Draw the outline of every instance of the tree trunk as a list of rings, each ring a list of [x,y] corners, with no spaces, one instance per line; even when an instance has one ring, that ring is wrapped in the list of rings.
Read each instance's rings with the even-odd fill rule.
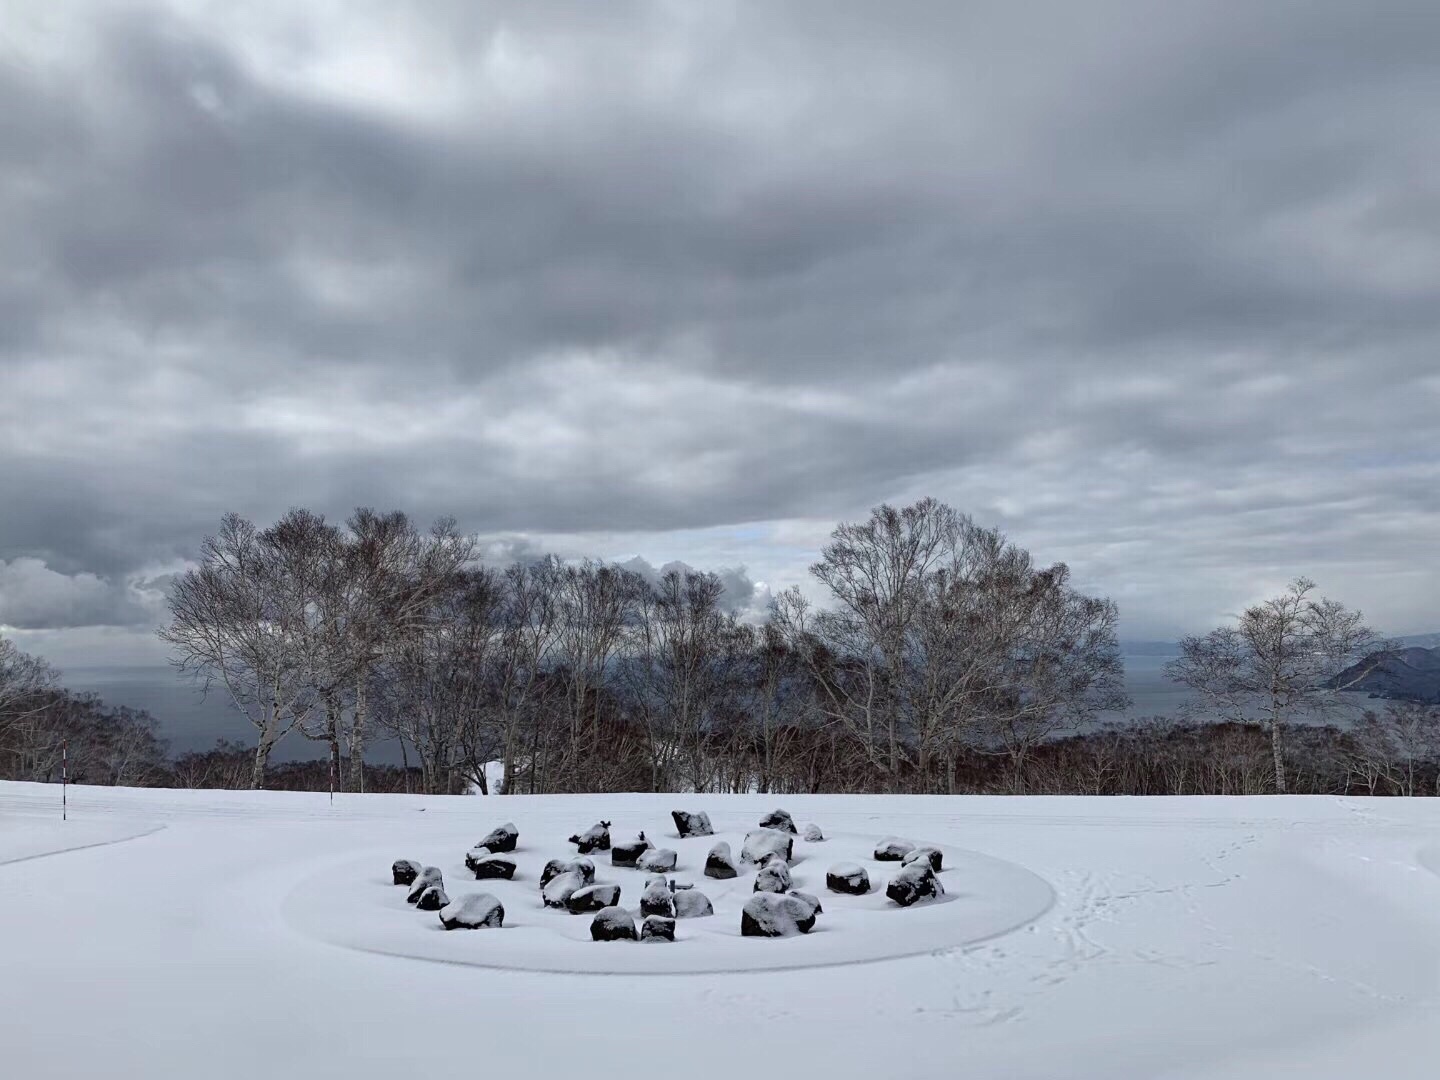
[[[366,694],[365,677],[361,676],[356,682],[353,720],[350,738],[350,757],[349,790],[363,793],[365,789],[365,779],[364,764],[366,727],[368,722],[368,700]]]
[[[1282,743],[1282,725],[1278,716],[1273,716],[1271,723],[1271,736],[1272,750],[1275,778],[1275,789],[1277,794],[1285,794],[1287,790],[1285,767],[1283,758]]]
[[[256,753],[252,769],[251,788],[255,790],[263,789],[267,763],[274,742],[263,734],[257,744]]]

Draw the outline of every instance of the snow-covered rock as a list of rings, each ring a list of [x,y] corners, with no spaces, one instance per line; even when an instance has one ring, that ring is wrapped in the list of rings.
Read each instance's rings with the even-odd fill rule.
[[[467,854],[466,865],[472,872],[477,880],[490,879],[513,879],[516,869],[516,863],[514,859],[506,855],[491,854],[488,849],[478,848]]]
[[[412,885],[422,868],[421,864],[412,860],[402,859],[395,861],[392,866],[393,885]]]
[[[645,851],[640,854],[635,864],[637,869],[647,872],[656,873],[663,873],[675,870],[678,860],[677,853],[670,849],[659,848]]]
[[[840,863],[833,866],[827,871],[826,880],[827,888],[833,892],[854,895],[862,895],[868,893],[871,885],[868,874],[865,868],[855,863]]]
[[[900,861],[904,856],[916,848],[916,843],[902,838],[892,836],[882,840],[876,845],[873,856],[876,861]]]
[[[902,867],[887,886],[886,893],[888,898],[903,907],[907,907],[922,901],[937,898],[944,895],[944,888],[927,861],[921,860]]]
[[[714,845],[707,856],[704,872],[705,876],[721,880],[735,878],[738,874],[729,843],[723,841]]]
[[[485,848],[492,852],[514,852],[518,841],[518,830],[514,824],[508,822],[493,830],[475,846]]]
[[[693,812],[677,810],[671,812],[678,833],[681,838],[696,836],[709,836],[714,834],[711,822],[706,812]]]
[[[573,872],[580,874],[583,879],[583,884],[587,885],[593,883],[595,875],[595,865],[589,857],[570,860],[564,859],[552,859],[547,862],[542,870],[540,877],[540,885],[542,889],[554,878],[563,874]]]
[[[704,917],[714,915],[714,909],[709,897],[705,894],[691,888],[682,889],[678,888],[673,893],[674,909],[675,917],[680,919]]]
[[[776,809],[763,816],[758,823],[761,828],[782,831],[793,835],[798,832],[792,817],[786,810]]]
[[[742,848],[741,858],[742,862],[761,863],[768,854],[776,854],[787,862],[792,858],[793,846],[793,837],[785,833],[770,829],[763,828],[747,833]]]
[[[653,848],[653,844],[647,839],[642,831],[634,838],[614,843],[611,850],[612,864],[616,866],[635,867],[637,860],[642,853]]]
[[[589,884],[581,871],[575,870],[568,870],[552,877],[541,890],[542,900],[546,907],[557,908],[566,907],[569,900],[574,893]]]
[[[407,896],[407,903],[416,904],[426,887],[443,884],[443,875],[438,867],[430,866],[424,866],[419,872],[411,883],[409,892]]]
[[[596,850],[609,850],[611,846],[611,841],[609,829],[611,823],[607,821],[601,821],[582,833],[570,836],[569,842],[576,844],[579,854],[587,855]]]
[[[417,910],[430,911],[439,911],[451,902],[442,885],[438,884],[432,884],[424,887],[416,899],[415,904]]]
[[[943,854],[940,849],[930,846],[922,846],[914,849],[902,856],[902,865],[906,865],[923,860],[928,862],[932,870],[938,873],[942,868]]]
[[[676,920],[672,917],[668,917],[660,915],[648,915],[644,918],[641,928],[640,940],[673,942],[675,938],[675,928]]]
[[[490,894],[481,893],[464,896],[439,909],[439,918],[446,930],[464,929],[497,928],[503,926],[504,908],[500,901]]]
[[[640,908],[642,916],[659,915],[673,918],[675,914],[674,894],[668,882],[662,877],[654,877],[648,881],[641,895]]]
[[[634,919],[629,912],[617,906],[603,908],[595,914],[591,924],[591,935],[593,941],[638,940],[638,935]]]
[[[817,824],[811,823],[806,825],[803,831],[803,839],[808,842],[823,842],[825,838],[822,831]]]
[[[780,937],[809,932],[813,928],[816,916],[820,911],[819,902],[803,894],[781,894],[760,891],[747,900],[742,910],[741,925],[741,936]]]
[[[618,905],[621,894],[621,887],[614,884],[600,884],[585,886],[574,891],[566,901],[566,907],[573,915],[597,911],[603,908]]]
[[[785,893],[793,886],[788,865],[783,859],[777,856],[766,859],[757,873],[753,888],[755,892]]]

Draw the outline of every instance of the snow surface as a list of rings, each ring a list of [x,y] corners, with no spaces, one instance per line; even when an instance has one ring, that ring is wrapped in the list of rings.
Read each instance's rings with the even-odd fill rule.
[[[487,1076],[529,1076],[546,1047],[580,1047],[588,1077],[633,1077],[637,1040],[689,1077],[731,1079],[750,1062],[757,1023],[766,1031],[765,1064],[789,1075],[833,1078],[905,1074],[918,1077],[1434,1077],[1440,1012],[1440,801],[1312,798],[1100,799],[813,796],[786,798],[787,808],[826,830],[824,849],[795,848],[795,883],[824,904],[813,933],[781,940],[739,938],[735,899],[750,895],[755,867],[724,883],[700,875],[711,840],[673,837],[674,795],[470,798],[252,793],[71,788],[71,821],[61,824],[55,787],[0,783],[0,1002],[7,1074],[38,1077],[373,1078],[466,1070],[481,1038]],[[714,918],[680,921],[673,946],[589,942],[589,918],[540,907],[537,872],[547,859],[570,851],[563,838],[601,817],[680,852],[676,880],[696,882],[717,904]],[[453,897],[491,891],[507,906],[505,928],[446,934],[435,915],[415,912],[389,880],[390,862],[403,856],[442,867]],[[900,867],[871,861],[875,840],[895,833],[944,849],[946,900],[902,911],[883,899],[883,886]],[[506,818],[520,826],[516,882],[473,881],[462,861],[473,840]],[[733,844],[775,805],[773,796],[688,797]],[[867,865],[876,889],[862,898],[825,891],[824,868],[839,860]],[[638,902],[642,873],[603,865],[596,878],[624,885],[623,903]]]

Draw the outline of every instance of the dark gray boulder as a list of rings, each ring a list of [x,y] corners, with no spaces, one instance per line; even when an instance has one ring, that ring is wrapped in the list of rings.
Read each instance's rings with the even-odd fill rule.
[[[392,865],[393,884],[399,886],[407,886],[413,883],[423,867],[420,863],[410,860],[402,859],[395,861]]]
[[[810,842],[823,842],[825,838],[820,828],[815,823],[810,823],[805,826],[802,836],[805,841]]]
[[[584,832],[570,837],[570,842],[577,845],[578,853],[582,855],[587,855],[596,850],[609,850],[611,846],[611,840],[609,830],[611,822],[601,821]]]
[[[595,914],[591,924],[591,936],[594,941],[639,940],[634,919],[628,911],[617,906],[603,908]]]
[[[542,890],[553,878],[566,873],[578,873],[583,879],[583,884],[587,885],[593,883],[595,874],[595,867],[593,861],[588,858],[570,859],[552,859],[547,862],[540,875],[540,886]]]
[[[637,837],[613,844],[611,851],[612,865],[633,868],[641,854],[653,848],[653,844],[647,839],[642,831]]]
[[[713,915],[714,911],[711,901],[705,894],[691,888],[677,889],[673,892],[674,910],[675,917],[679,919],[705,917]]]
[[[433,884],[425,886],[415,901],[416,910],[431,911],[439,911],[451,902],[442,885]]]
[[[730,845],[722,841],[713,846],[707,856],[704,872],[705,876],[721,880],[732,879],[738,876],[738,871],[732,856]]]
[[[742,910],[741,925],[741,936],[781,937],[810,932],[821,909],[817,900],[805,894],[781,894],[760,891],[747,900]]]
[[[498,928],[503,925],[504,909],[500,901],[490,894],[481,893],[468,895],[452,902],[439,910],[440,921],[446,930],[465,929]]]
[[[407,902],[411,904],[417,903],[425,888],[434,885],[443,885],[443,877],[439,868],[432,866],[424,866],[410,885],[410,890],[407,896]]]
[[[886,894],[889,899],[903,907],[907,907],[922,901],[934,899],[944,895],[944,888],[927,861],[921,860],[902,867],[887,886]]]
[[[871,884],[866,870],[857,863],[840,863],[833,866],[827,871],[826,880],[827,888],[833,892],[852,895],[863,895],[870,891]]]
[[[676,919],[659,915],[647,915],[643,921],[640,934],[641,940],[674,942]]]
[[[675,914],[674,894],[668,882],[662,877],[655,877],[648,881],[641,895],[640,906],[641,914],[645,916],[656,915],[673,918]]]
[[[637,869],[651,873],[666,873],[672,871],[676,868],[678,860],[677,853],[670,849],[656,848],[642,852],[638,857],[635,864]]]
[[[620,886],[612,884],[587,885],[574,891],[566,901],[565,907],[573,915],[598,911],[603,908],[618,905],[621,894]]]
[[[788,863],[792,859],[793,847],[793,837],[786,833],[764,828],[747,833],[742,847],[741,858],[742,862],[761,863],[767,855],[777,855]]]
[[[506,823],[493,830],[475,846],[487,849],[492,852],[514,852],[518,841],[518,830],[513,823]]]
[[[557,908],[565,907],[574,893],[589,884],[582,873],[576,870],[568,870],[551,878],[541,890],[542,900],[546,907]]]
[[[758,823],[761,828],[772,829],[788,833],[793,835],[798,831],[790,814],[784,810],[776,809],[763,816]]]
[[[874,850],[873,856],[875,860],[899,862],[905,855],[914,850],[917,845],[911,841],[896,837],[887,837],[878,843]]]
[[[914,849],[902,856],[902,865],[906,865],[923,860],[928,862],[932,870],[938,873],[942,870],[943,854],[940,849],[929,846],[922,846]]]
[[[757,873],[752,891],[759,892],[786,893],[792,888],[792,882],[788,864],[778,857],[770,857],[764,862]]]
[[[672,816],[678,833],[681,838],[713,835],[713,829],[707,812],[693,812],[674,810]]]
[[[490,853],[487,849],[476,849],[467,855],[466,865],[472,872],[476,880],[493,879],[512,880],[516,870],[515,860],[509,856]]]

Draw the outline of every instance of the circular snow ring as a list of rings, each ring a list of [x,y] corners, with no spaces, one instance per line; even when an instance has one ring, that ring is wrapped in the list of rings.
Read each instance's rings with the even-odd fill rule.
[[[797,846],[793,887],[818,897],[824,908],[811,934],[779,939],[740,937],[740,909],[753,888],[754,868],[746,865],[737,879],[720,881],[702,875],[706,851],[718,839],[728,839],[737,851],[744,834],[721,834],[665,844],[682,848],[676,880],[691,882],[715,904],[714,916],[679,921],[675,943],[592,942],[589,917],[542,907],[537,874],[551,852],[518,851],[516,881],[474,881],[463,865],[464,840],[438,844],[435,838],[399,853],[441,866],[451,898],[484,891],[499,897],[506,911],[504,928],[446,932],[433,913],[416,912],[389,880],[390,848],[339,863],[300,882],[283,902],[283,915],[300,932],[330,944],[371,953],[499,969],[557,973],[630,974],[679,974],[791,969],[871,962],[951,950],[1022,928],[1042,916],[1054,904],[1055,894],[1047,881],[1015,863],[943,844],[946,868],[939,876],[947,895],[903,910],[885,897],[885,884],[898,867],[868,858],[878,837],[839,833],[820,845]],[[872,889],[864,896],[839,895],[825,890],[825,870],[837,861],[859,861],[871,870]],[[597,860],[597,881],[622,885],[622,906],[635,911],[647,875]]]

